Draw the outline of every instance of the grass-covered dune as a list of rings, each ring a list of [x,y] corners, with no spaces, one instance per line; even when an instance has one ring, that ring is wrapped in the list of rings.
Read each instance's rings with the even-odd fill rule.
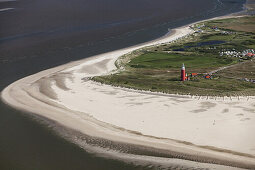
[[[171,43],[160,45],[138,50],[124,56],[120,57],[116,64],[119,69],[117,73],[105,76],[95,77],[93,79],[103,83],[130,88],[177,94],[206,95],[214,96],[247,95],[255,95],[255,83],[251,82],[255,79],[255,63],[252,56],[244,55],[255,49],[255,16],[248,16],[248,17],[224,19],[220,20],[214,20],[196,24],[191,27],[196,32],[187,37]],[[180,82],[180,70],[183,62],[185,64],[187,73],[198,73],[199,75],[195,77],[191,77],[190,81]],[[205,79],[204,76],[208,73],[212,75],[212,79]]]

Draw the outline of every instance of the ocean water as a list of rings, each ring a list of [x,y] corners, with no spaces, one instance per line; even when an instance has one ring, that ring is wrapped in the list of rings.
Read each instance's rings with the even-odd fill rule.
[[[168,29],[188,24],[195,21],[240,11],[246,0],[125,0],[30,0],[8,1],[0,1],[0,9],[13,9],[11,10],[0,10],[0,90],[16,80],[39,71],[79,59],[148,41],[159,37],[167,33]],[[118,159],[108,159],[97,154],[92,153],[66,140],[57,134],[53,127],[49,126],[39,118],[34,117],[20,111],[11,108],[0,101],[0,169],[23,169],[27,170],[32,169],[62,169],[152,169],[156,167],[151,165],[129,163]],[[114,145],[112,149],[118,150],[118,147]],[[144,154],[139,152],[140,155]]]

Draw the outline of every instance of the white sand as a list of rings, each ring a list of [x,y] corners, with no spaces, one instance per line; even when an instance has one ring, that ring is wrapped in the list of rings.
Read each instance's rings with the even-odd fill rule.
[[[108,139],[120,142],[124,142],[152,147],[201,157],[205,157],[222,161],[228,161],[236,165],[242,164],[255,168],[255,97],[227,98],[202,98],[187,96],[178,96],[144,92],[113,87],[86,80],[86,77],[107,74],[113,70],[116,69],[114,63],[119,56],[143,47],[168,42],[192,33],[192,32],[187,26],[176,29],[173,34],[148,43],[99,55],[88,59],[71,63],[41,72],[22,79],[5,88],[2,94],[2,99],[11,106],[38,114],[55,121],[65,126],[89,135]],[[190,144],[181,142],[183,141],[192,143]],[[221,149],[220,153],[217,149]]]

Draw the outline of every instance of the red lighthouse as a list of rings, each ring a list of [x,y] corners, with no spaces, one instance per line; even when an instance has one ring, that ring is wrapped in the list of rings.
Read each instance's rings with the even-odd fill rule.
[[[185,68],[184,63],[183,63],[181,71],[181,81],[185,81],[186,79]]]

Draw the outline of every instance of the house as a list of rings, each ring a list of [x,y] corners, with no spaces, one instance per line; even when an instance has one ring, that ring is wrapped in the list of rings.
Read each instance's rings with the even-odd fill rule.
[[[212,29],[214,29],[215,30],[219,28],[216,26],[212,26],[211,30]]]
[[[246,56],[249,57],[254,57],[255,55],[255,54],[254,54],[250,52],[251,53],[247,53]]]
[[[191,73],[191,77],[194,77],[198,76],[198,73]]]
[[[208,74],[206,76],[205,74],[205,79],[212,79],[212,76]]]

